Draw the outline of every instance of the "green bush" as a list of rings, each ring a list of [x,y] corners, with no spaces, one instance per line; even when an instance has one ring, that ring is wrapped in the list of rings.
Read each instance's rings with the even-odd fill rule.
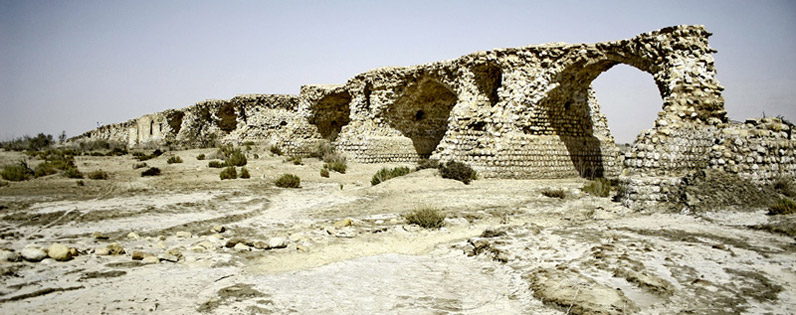
[[[565,199],[566,195],[565,191],[561,189],[555,190],[547,188],[548,189],[543,189],[541,193],[543,195],[547,197],[554,198]]]
[[[100,170],[99,170],[88,173],[87,176],[88,178],[94,180],[107,180],[109,177],[108,173],[104,171]]]
[[[468,165],[464,163],[454,161],[450,161],[439,165],[439,172],[442,178],[458,180],[468,185],[472,180],[477,180],[477,172]]]
[[[249,172],[246,167],[244,167],[241,169],[240,176],[238,176],[242,179],[249,179],[251,176]]]
[[[324,168],[343,174],[345,174],[347,167],[347,166],[344,159],[341,163],[341,161],[334,161],[324,164]]]
[[[279,156],[280,156],[283,154],[282,150],[278,147],[274,145],[272,145],[269,147],[269,151],[273,154]]]
[[[439,228],[443,226],[446,215],[441,213],[438,209],[433,208],[429,207],[422,207],[404,215],[404,217],[409,224],[416,224],[422,227],[427,228]]]
[[[35,137],[26,136],[8,141],[0,142],[0,147],[1,147],[7,150],[20,151],[30,150],[31,151],[38,151],[50,147],[54,142],[52,135],[47,135],[40,133]]]
[[[34,176],[37,177],[41,177],[51,175],[57,173],[58,171],[53,165],[52,163],[46,161],[37,165],[34,170]]]
[[[387,168],[383,168],[373,175],[371,180],[371,184],[375,186],[376,185],[383,182],[393,178],[406,175],[412,171],[407,167],[397,167],[391,169]]]
[[[247,159],[245,155],[238,148],[227,155],[226,162],[225,160],[226,165],[231,166],[245,166],[247,163]]]
[[[604,178],[597,178],[590,181],[581,189],[585,192],[591,195],[599,197],[608,197],[612,188],[610,181]]]
[[[235,167],[233,166],[229,166],[220,172],[220,178],[221,180],[230,179],[236,179],[238,175]]]
[[[64,176],[68,178],[78,179],[82,179],[84,177],[82,173],[75,167],[67,169],[64,172]]]
[[[133,164],[133,169],[138,169],[140,168],[147,167],[147,163],[142,162],[142,163]]]
[[[320,176],[325,178],[329,178],[330,177],[330,173],[329,172],[326,168],[322,168],[320,171]]]
[[[792,214],[796,213],[796,203],[792,200],[788,198],[780,198],[772,204],[769,208],[768,215],[775,215]]]
[[[159,149],[155,149],[151,154],[147,154],[140,152],[135,152],[132,154],[137,160],[141,161],[145,161],[151,159],[156,158],[162,155],[164,152]]]
[[[211,161],[208,163],[208,167],[213,168],[222,168],[226,166],[226,163],[224,163],[220,161]]]
[[[418,165],[416,168],[417,171],[425,169],[438,169],[439,167],[439,163],[437,160],[431,159],[421,159],[418,161]]]
[[[278,187],[285,188],[299,188],[301,179],[297,176],[292,174],[283,174],[283,175],[276,180],[275,180],[274,184]]]
[[[200,154],[196,156],[196,159],[199,160],[205,160],[206,156],[205,154]]]
[[[155,167],[152,167],[142,172],[141,175],[142,177],[151,176],[157,176],[161,174],[161,170],[160,169]]]
[[[18,164],[5,166],[0,172],[0,177],[6,180],[11,181],[23,181],[31,178],[35,173],[29,168],[25,162],[19,162]]]
[[[183,160],[178,156],[172,156],[168,158],[167,161],[168,164],[183,163]]]

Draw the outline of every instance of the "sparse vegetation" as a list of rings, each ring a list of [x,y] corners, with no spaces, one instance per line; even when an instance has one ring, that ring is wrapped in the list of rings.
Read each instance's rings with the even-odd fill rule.
[[[168,158],[167,161],[168,164],[183,163],[183,161],[181,158],[181,157],[175,155]]]
[[[244,166],[241,170],[239,178],[244,179],[249,179],[251,176],[247,168],[245,167]]]
[[[215,161],[211,161],[208,163],[208,167],[213,168],[222,168],[226,166],[226,163],[224,163],[220,161],[217,161],[213,160]]]
[[[19,162],[18,164],[5,166],[0,172],[0,177],[6,180],[11,181],[23,181],[31,178],[35,173],[29,168],[25,162]]]
[[[299,156],[290,156],[284,161],[289,162],[290,162],[295,165],[302,165],[303,163],[302,158]]]
[[[222,170],[219,175],[221,180],[230,179],[236,179],[238,175],[235,167],[233,166],[229,166]]]
[[[139,163],[133,164],[133,169],[138,169],[142,168],[147,167],[147,163],[141,162],[143,163]]]
[[[156,149],[150,154],[146,154],[142,152],[135,152],[131,154],[136,158],[136,159],[140,161],[144,161],[159,157],[160,156],[164,153],[160,149]]]
[[[196,156],[196,159],[199,160],[205,160],[206,156],[205,154],[200,154]]]
[[[272,145],[269,147],[269,151],[273,154],[277,156],[281,156],[283,154],[282,150],[278,147],[274,145]]]
[[[330,173],[329,172],[326,168],[322,168],[320,171],[320,176],[325,178],[329,178],[330,177]]]
[[[796,203],[792,200],[788,198],[780,198],[773,203],[769,208],[768,215],[775,215],[792,214],[796,213]]]
[[[0,181],[0,187],[5,187],[10,185],[9,182],[5,181]]]
[[[774,189],[778,192],[788,197],[792,198],[796,197],[796,181],[793,177],[785,176],[780,176],[773,180],[772,184]]]
[[[64,171],[64,176],[68,178],[78,179],[82,179],[84,177],[82,173],[75,167],[71,168],[69,168]]]
[[[41,177],[51,175],[57,173],[58,171],[53,165],[53,164],[45,161],[37,165],[34,169],[34,176],[38,178],[39,177]]]
[[[324,157],[334,153],[335,152],[334,148],[328,141],[324,141],[317,145],[314,150],[310,153],[310,157],[314,158],[318,158],[320,160],[324,160]]]
[[[347,167],[347,166],[344,158],[342,161],[332,161],[325,164],[324,163],[324,168],[343,174],[345,174]]]
[[[227,154],[227,157],[225,161],[225,164],[229,166],[245,166],[247,163],[247,159],[244,153],[242,153],[238,148]]]
[[[454,161],[450,161],[446,163],[439,165],[439,172],[443,179],[444,178],[453,179],[461,181],[466,184],[468,184],[473,180],[477,180],[477,172],[468,165],[464,163]]]
[[[105,180],[109,179],[109,176],[107,172],[101,170],[97,170],[89,173],[87,175],[88,178],[94,180]]]
[[[542,195],[543,195],[547,197],[554,198],[565,199],[566,195],[565,191],[561,189],[554,189],[546,188],[541,191]]]
[[[54,143],[53,136],[51,135],[46,135],[40,132],[37,136],[33,137],[26,136],[8,141],[0,142],[0,148],[11,151],[23,151],[28,150],[33,151],[37,151],[48,148]]]
[[[424,228],[437,229],[443,226],[446,215],[440,212],[438,209],[430,207],[421,207],[403,216],[409,224],[416,224]]]
[[[581,189],[585,192],[591,195],[599,197],[608,197],[612,188],[610,181],[604,178],[597,178],[590,181]]]
[[[416,171],[422,170],[425,169],[438,169],[439,167],[439,162],[438,160],[430,159],[420,159],[418,162],[418,166],[416,167]]]
[[[383,182],[393,178],[406,175],[412,172],[408,167],[397,167],[391,169],[387,168],[383,168],[376,173],[374,175],[371,180],[371,184],[375,186]]]
[[[274,183],[277,187],[286,188],[300,188],[300,179],[298,176],[291,174],[284,174],[278,178]]]
[[[253,153],[253,158],[255,159],[259,159],[260,158],[259,154],[255,153],[254,155]]]
[[[161,174],[161,170],[159,168],[155,167],[152,167],[142,172],[141,175],[142,177],[151,176],[157,176]]]

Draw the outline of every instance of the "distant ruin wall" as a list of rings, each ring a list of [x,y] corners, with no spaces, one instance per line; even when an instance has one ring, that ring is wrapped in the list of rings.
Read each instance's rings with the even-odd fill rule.
[[[171,110],[90,131],[74,141],[101,139],[126,143],[131,147],[154,146],[199,146],[250,141],[278,146],[290,154],[307,154],[320,142],[328,141],[354,161],[366,163],[414,162],[422,158],[463,161],[473,166],[483,177],[513,178],[618,177],[624,186],[620,197],[630,207],[670,201],[672,194],[667,193],[685,176],[706,168],[720,168],[755,181],[766,181],[783,174],[796,175],[791,126],[769,120],[738,125],[728,122],[713,59],[707,32],[703,26],[678,26],[645,33],[630,39],[592,44],[569,44],[557,43],[477,52],[455,59],[414,66],[379,68],[357,75],[341,85],[304,85],[299,95],[241,95],[229,100],[209,100],[181,110]],[[661,110],[653,127],[640,134],[628,153],[620,157],[590,83],[616,64],[627,64],[651,75],[662,97]]]

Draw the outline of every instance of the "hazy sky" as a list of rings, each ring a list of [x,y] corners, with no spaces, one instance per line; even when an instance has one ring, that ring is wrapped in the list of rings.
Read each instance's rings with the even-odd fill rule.
[[[104,124],[120,122],[149,113],[188,106],[207,98],[224,99],[247,93],[298,93],[301,84],[342,83],[356,74],[379,66],[403,66],[454,58],[476,51],[550,42],[580,43],[615,40],[678,24],[704,24],[714,35],[710,40],[720,81],[725,87],[726,107],[732,119],[782,114],[796,122],[796,1],[314,1],[0,1],[0,139],[44,132],[56,135],[65,130],[70,137]],[[618,142],[630,142],[640,130],[651,127],[662,102],[650,75],[627,66],[618,66],[599,76],[593,85]]]

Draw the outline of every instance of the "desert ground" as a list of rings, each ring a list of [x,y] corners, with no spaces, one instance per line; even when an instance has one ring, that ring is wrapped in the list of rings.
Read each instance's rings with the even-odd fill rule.
[[[215,149],[173,150],[145,163],[163,170],[161,176],[143,177],[132,156],[78,156],[75,163],[83,173],[101,169],[110,174],[108,180],[72,179],[57,174],[0,186],[0,248],[4,249],[0,285],[0,314],[200,314],[355,314],[774,314],[796,314],[796,242],[792,235],[764,227],[779,224],[783,217],[766,215],[766,206],[698,211],[629,210],[619,203],[583,192],[584,179],[548,180],[514,180],[480,179],[468,184],[440,177],[435,169],[425,169],[373,186],[369,180],[380,168],[413,165],[348,163],[346,174],[331,172],[329,179],[318,175],[324,162],[308,157],[298,166],[257,146],[247,153],[251,179],[220,180],[218,170],[195,157],[202,153],[212,155]],[[74,257],[64,262],[48,258],[36,263],[17,257],[27,246],[49,250],[55,242],[73,249]],[[443,228],[429,229],[407,223],[404,214],[423,207],[437,208],[446,215]],[[272,181],[285,172],[301,177],[301,188],[277,188]],[[27,159],[34,166],[37,161],[21,153],[0,151],[0,165]],[[563,200],[542,195],[544,189],[561,189],[567,194]],[[184,163],[167,164],[168,157],[179,155]]]

